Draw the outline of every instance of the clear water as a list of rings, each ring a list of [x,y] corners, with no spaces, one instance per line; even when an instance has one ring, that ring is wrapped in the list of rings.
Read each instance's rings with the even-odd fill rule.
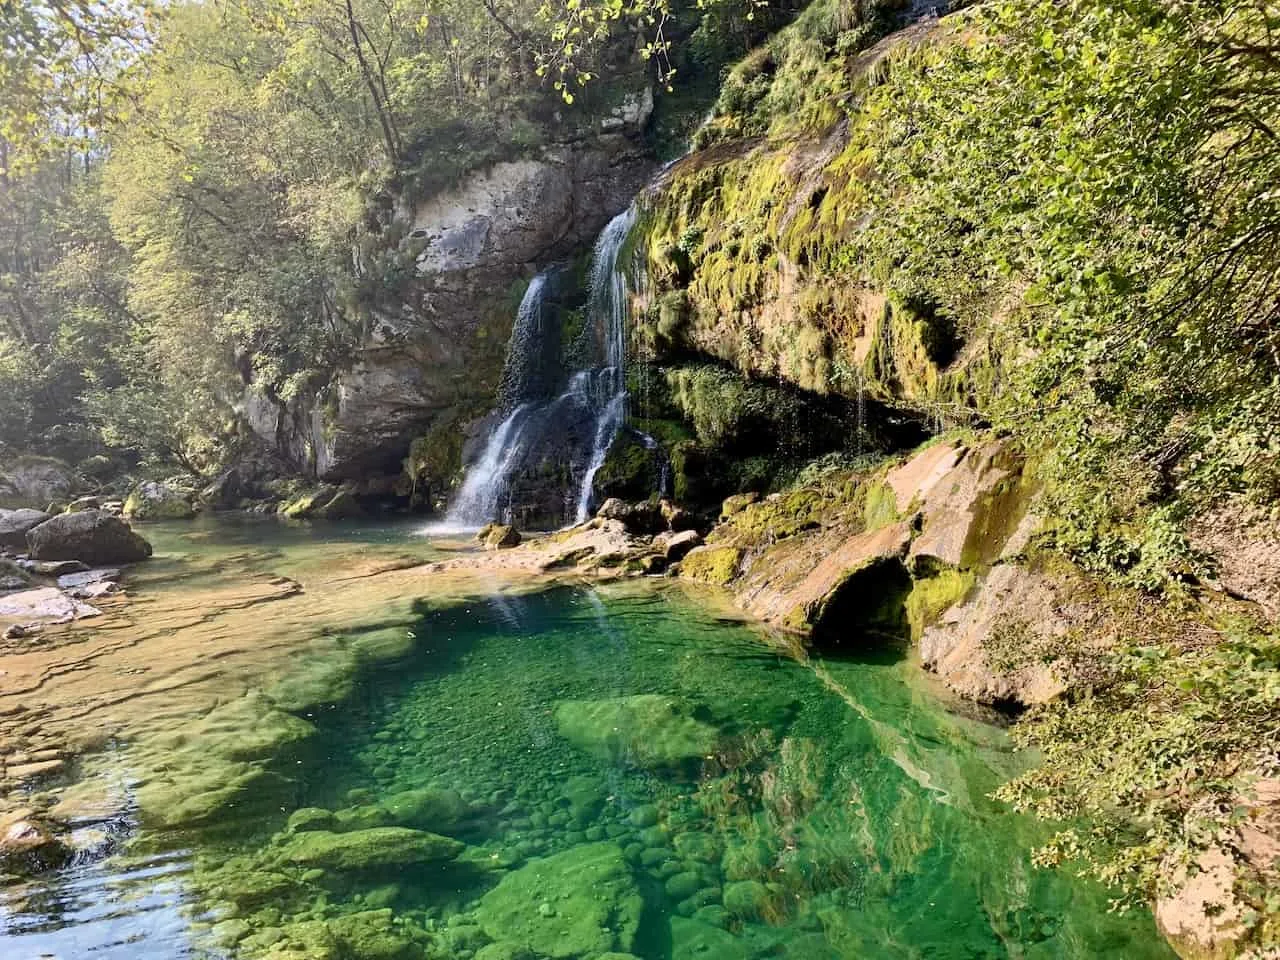
[[[492,596],[425,614],[414,629],[418,644],[409,658],[366,674],[343,706],[311,715],[320,732],[296,767],[297,791],[286,808],[248,818],[228,811],[230,830],[153,834],[124,816],[102,825],[104,852],[0,904],[0,957],[9,958],[329,957],[356,960],[557,956],[595,958],[619,952],[651,960],[738,958],[1171,958],[1146,914],[1110,915],[1104,891],[1064,874],[1033,869],[1028,852],[1045,831],[986,798],[1017,766],[1002,730],[945,710],[908,661],[799,662],[754,628],[716,615],[712,606],[673,588],[642,584]],[[281,865],[285,818],[295,808],[321,808],[366,827],[382,802],[427,787],[453,798],[456,809],[437,829],[467,844],[455,861],[322,873]]]

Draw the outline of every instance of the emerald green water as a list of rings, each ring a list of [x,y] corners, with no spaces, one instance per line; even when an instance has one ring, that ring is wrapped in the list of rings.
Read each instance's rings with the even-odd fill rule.
[[[1029,852],[1046,831],[987,798],[1019,766],[1001,730],[946,710],[907,661],[798,663],[752,627],[719,618],[673,587],[634,584],[493,597],[423,615],[410,657],[365,674],[345,703],[305,712],[320,731],[289,765],[291,798],[270,813],[227,812],[226,829],[153,835],[134,824],[134,850],[84,868],[70,882],[113,891],[119,909],[81,909],[48,914],[8,912],[0,943],[2,957],[253,957],[370,960],[566,958],[697,960],[744,958],[1172,958],[1146,914],[1109,914],[1106,892],[1063,873],[1035,870]],[[289,859],[306,839],[405,826],[446,835],[466,845],[456,857],[397,857],[360,850],[349,863],[299,863]]]

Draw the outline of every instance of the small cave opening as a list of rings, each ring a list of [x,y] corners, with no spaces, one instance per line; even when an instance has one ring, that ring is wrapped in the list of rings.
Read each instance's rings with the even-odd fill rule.
[[[912,588],[912,578],[900,559],[895,557],[876,560],[857,570],[838,586],[827,601],[812,630],[812,644],[815,650],[831,655],[900,659],[906,655],[910,644],[910,628],[907,613],[907,600]]]

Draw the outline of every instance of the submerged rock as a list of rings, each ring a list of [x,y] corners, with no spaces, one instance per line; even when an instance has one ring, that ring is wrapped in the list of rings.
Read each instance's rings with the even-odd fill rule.
[[[334,833],[327,831],[309,831],[298,834],[285,844],[280,853],[282,860],[301,866],[344,871],[365,871],[456,859],[466,846],[461,842],[427,832],[398,827],[377,827],[345,833]]]
[[[77,560],[90,565],[103,565],[139,562],[152,556],[151,544],[132,530],[124,521],[98,510],[87,510],[78,513],[56,516],[31,529],[26,536],[30,554],[33,559],[46,561]]]
[[[481,900],[475,916],[486,934],[494,940],[519,945],[543,957],[562,958],[595,955],[615,951],[630,952],[634,946],[645,901],[618,844],[604,842],[578,846],[549,858],[535,860],[508,875]]]
[[[586,701],[564,701],[556,708],[556,722],[561,735],[578,748],[599,758],[646,768],[676,766],[714,753],[720,740],[717,728],[694,717],[691,707],[678,699],[659,695],[646,694],[635,696]]]

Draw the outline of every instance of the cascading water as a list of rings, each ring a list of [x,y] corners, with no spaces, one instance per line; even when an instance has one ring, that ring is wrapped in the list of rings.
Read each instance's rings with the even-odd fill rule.
[[[548,461],[567,465],[568,482],[563,493],[562,520],[585,520],[590,510],[594,480],[603,465],[613,438],[626,419],[625,356],[626,352],[627,282],[618,258],[637,216],[630,209],[612,220],[601,233],[594,248],[586,322],[578,352],[592,364],[571,374],[563,391],[548,402],[538,393],[544,379],[531,373],[529,357],[546,357],[549,337],[554,333],[558,345],[559,327],[552,331],[545,321],[549,271],[539,275],[531,284],[518,313],[504,377],[503,409],[510,411],[490,437],[479,459],[471,466],[446,518],[446,527],[463,530],[494,521],[511,521],[514,510],[513,495],[520,475],[541,469],[552,475],[558,471],[545,466]]]

